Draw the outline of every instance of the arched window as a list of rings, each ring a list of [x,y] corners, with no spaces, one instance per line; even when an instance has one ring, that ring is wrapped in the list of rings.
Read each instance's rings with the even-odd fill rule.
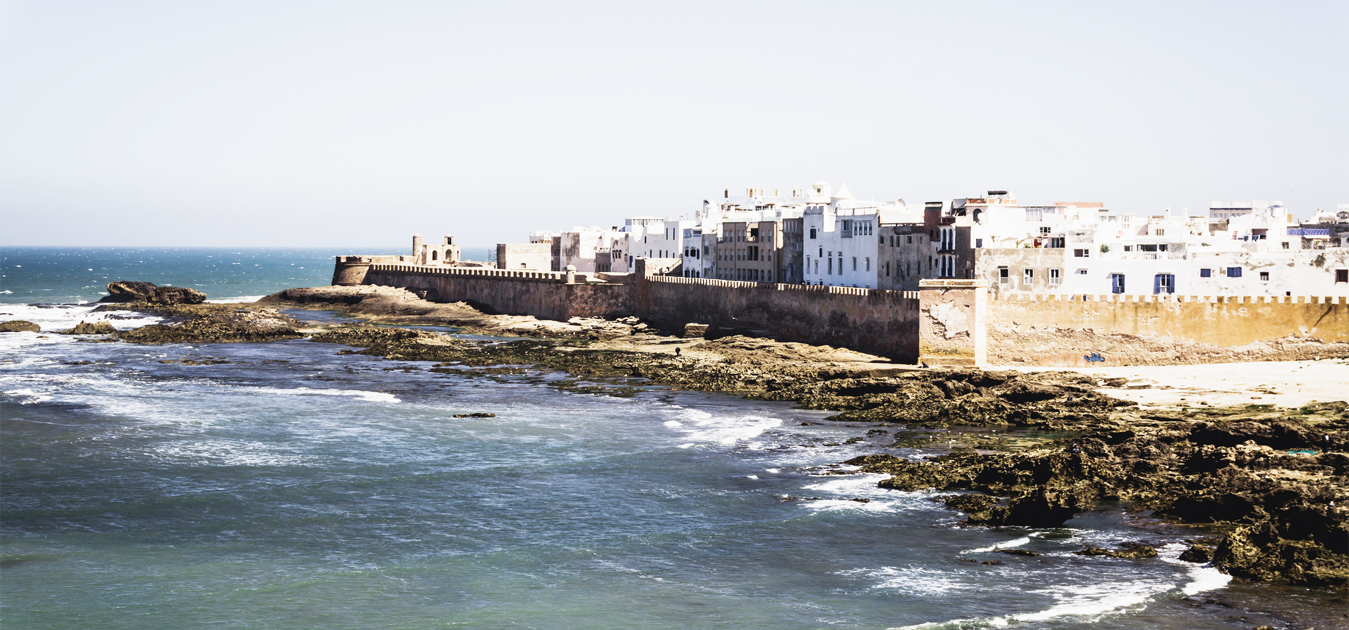
[[[431,260],[433,261],[437,260],[438,251],[432,250],[431,253]]]

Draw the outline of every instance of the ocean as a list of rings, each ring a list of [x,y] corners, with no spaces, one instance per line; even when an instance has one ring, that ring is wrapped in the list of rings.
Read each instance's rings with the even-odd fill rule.
[[[157,321],[153,316],[91,312],[110,280],[140,280],[198,288],[215,301],[247,301],[292,286],[326,285],[332,276],[332,249],[0,249],[0,320],[27,319],[43,325],[44,332],[0,334],[0,625],[6,628],[445,628],[1249,628],[1272,620],[1264,611],[1314,615],[1332,600],[1322,592],[1236,584],[1212,568],[1178,560],[1186,539],[1206,532],[1161,523],[1111,504],[1051,529],[961,527],[960,515],[931,500],[931,493],[882,491],[878,475],[851,474],[837,462],[878,451],[921,458],[921,449],[890,449],[864,425],[812,424],[829,414],[719,394],[680,392],[649,386],[631,399],[570,392],[547,385],[560,374],[470,376],[429,372],[425,364],[338,353],[344,347],[301,340],[274,343],[146,346],[91,342],[46,332],[104,318],[121,330]],[[1142,540],[1159,546],[1160,558],[1139,561],[1075,556],[1073,550]],[[996,553],[1002,547],[1039,552],[1035,558]],[[494,418],[454,418],[474,411],[495,413]],[[829,446],[860,435],[862,443]]]

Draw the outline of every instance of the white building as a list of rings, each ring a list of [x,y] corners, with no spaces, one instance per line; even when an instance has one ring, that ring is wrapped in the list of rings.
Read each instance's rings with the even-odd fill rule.
[[[806,284],[875,288],[878,284],[880,229],[882,224],[908,223],[922,220],[921,211],[910,211],[903,202],[882,202],[855,199],[844,183],[836,194],[827,182],[820,181],[812,185],[805,203],[803,227],[803,273]]]
[[[1349,296],[1349,249],[1305,249],[1303,237],[1289,232],[1283,206],[1250,201],[1244,204],[1228,203],[1216,208],[1224,216],[1220,219],[1173,214],[1169,209],[1157,216],[1144,216],[1087,208],[1062,207],[1055,221],[1042,226],[1044,239],[1008,242],[1006,236],[992,239],[975,252],[977,277],[985,278],[997,292],[1033,293],[1149,295],[1156,294],[1268,296],[1312,295],[1325,296]],[[1019,227],[1010,231],[1017,236],[1027,231]]]

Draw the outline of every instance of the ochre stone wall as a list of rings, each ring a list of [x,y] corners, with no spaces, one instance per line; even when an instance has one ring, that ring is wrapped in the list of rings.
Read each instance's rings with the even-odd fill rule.
[[[744,282],[723,280],[652,276],[637,283],[635,304],[638,316],[664,324],[699,323],[725,329],[753,329],[781,340],[837,346],[913,362],[917,359],[917,323],[918,301],[916,292],[880,291],[851,288]]]
[[[981,280],[947,279],[943,280],[920,280],[919,285],[920,309],[918,332],[919,362],[931,366],[983,366],[987,361],[985,326],[987,295],[987,284]]]
[[[1062,329],[1088,331],[1097,335],[1123,334],[1152,339],[1166,338],[1221,347],[1230,347],[1287,338],[1312,338],[1327,342],[1349,342],[1349,305],[1344,297],[1272,297],[1256,296],[1234,297],[1188,296],[1077,296],[1064,296],[989,296],[986,326],[997,331],[1001,337],[1032,329]],[[1028,361],[1034,364],[1050,366],[1081,366],[1129,364],[1128,357],[1105,356],[1105,361],[1086,361],[1093,347],[1061,356],[1035,352],[1035,348],[1023,348]]]
[[[619,317],[633,314],[631,285],[584,282],[584,277],[576,284],[565,284],[565,273],[484,269],[446,268],[441,269],[400,265],[372,265],[365,278],[364,284],[406,288],[416,292],[427,291],[427,299],[440,302],[464,301],[491,313],[530,315],[544,319],[565,321],[573,317]]]

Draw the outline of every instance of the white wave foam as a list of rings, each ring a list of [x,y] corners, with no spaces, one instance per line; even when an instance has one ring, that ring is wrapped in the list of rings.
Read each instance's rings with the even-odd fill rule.
[[[1216,568],[1199,563],[1187,562],[1179,559],[1179,555],[1186,549],[1186,545],[1179,543],[1171,543],[1159,549],[1159,559],[1172,564],[1190,567],[1188,574],[1190,581],[1180,589],[1187,596],[1192,596],[1200,593],[1225,587],[1233,578],[1223,573]]]
[[[6,395],[16,398],[18,403],[25,405],[38,404],[52,400],[52,396],[49,394],[28,389],[21,389],[17,390],[9,390],[2,392]]]
[[[161,317],[127,311],[107,312],[94,312],[97,304],[59,304],[41,305],[19,304],[2,304],[0,308],[0,320],[23,320],[38,324],[44,333],[49,333],[72,328],[81,321],[92,323],[106,321],[118,330],[125,330],[161,322]]]
[[[830,494],[840,498],[824,498],[814,501],[802,502],[802,507],[818,512],[846,510],[856,510],[876,512],[893,512],[917,508],[924,503],[929,503],[916,498],[926,493],[894,491],[878,487],[877,482],[888,477],[888,475],[872,473],[853,475],[828,477],[826,481],[821,481],[803,486],[803,490],[808,490],[814,493]],[[853,499],[864,499],[867,501],[858,501]]]
[[[166,444],[155,447],[154,451],[158,457],[181,460],[186,460],[205,465],[248,466],[292,466],[308,464],[308,458],[299,455],[276,453],[264,443],[221,440],[182,442]]]
[[[249,388],[253,391],[268,394],[298,396],[310,395],[325,396],[342,396],[353,397],[368,402],[396,404],[402,402],[396,396],[383,392],[377,392],[358,390],[332,389],[320,389],[303,387],[295,388],[264,388]]]
[[[935,569],[911,566],[902,568],[892,567],[884,567],[877,569],[864,569],[838,572],[842,575],[860,574],[865,578],[879,580],[871,589],[882,589],[898,591],[902,593],[926,597],[940,596],[959,591],[971,589],[971,585],[958,579],[956,574]]]
[[[1173,585],[1155,581],[1140,580],[1129,582],[1119,582],[1059,587],[1052,591],[1030,591],[1051,594],[1058,602],[1042,611],[983,618],[960,619],[892,628],[891,630],[961,630],[979,628],[1001,628],[1015,623],[1040,622],[1063,617],[1076,617],[1087,623],[1094,623],[1108,616],[1139,610],[1149,602],[1167,593],[1184,592]]]
[[[685,432],[686,436],[691,442],[680,444],[679,448],[690,448],[698,444],[718,444],[728,446],[741,442],[752,440],[767,431],[782,425],[782,419],[760,416],[720,416],[698,409],[680,408],[681,419],[664,421],[664,426]]]
[[[1001,549],[1007,549],[1022,546],[1029,543],[1031,539],[1027,536],[1013,540],[995,544],[990,546],[973,549],[961,552],[962,554],[969,553],[986,553],[995,551]]]

